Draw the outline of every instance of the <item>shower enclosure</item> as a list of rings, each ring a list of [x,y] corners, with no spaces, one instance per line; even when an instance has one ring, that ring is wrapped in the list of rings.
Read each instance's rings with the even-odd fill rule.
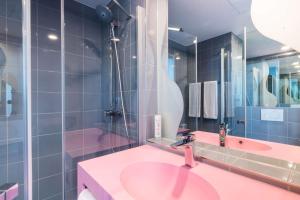
[[[138,105],[136,21],[136,6],[144,7],[144,2],[137,0],[115,1],[101,0],[97,1],[81,0],[0,0],[0,186],[6,183],[19,183],[19,195],[17,199],[34,199],[38,200],[49,199],[76,199],[77,162],[137,146],[139,142],[138,127]]]
[[[65,155],[65,194],[68,200],[76,198],[76,162],[133,147],[138,144],[137,125],[137,93],[136,74],[137,68],[136,57],[135,20],[134,16],[135,10],[135,6],[123,1],[121,6],[112,1],[104,4],[82,4],[88,1],[80,1],[80,3],[73,1],[65,1],[65,60],[66,64],[65,79],[65,94],[64,107],[66,112],[64,114],[65,125],[64,129]],[[77,66],[75,72],[73,65]]]
[[[197,37],[188,33],[183,31],[183,29],[178,28],[179,32],[175,27],[169,27],[168,36],[168,78],[176,83],[180,90],[183,97],[183,114],[180,123],[179,127],[178,132],[190,130],[194,131],[198,130],[198,124],[196,116],[190,116],[189,112],[189,106],[190,102],[189,95],[189,85],[193,83],[197,83]]]

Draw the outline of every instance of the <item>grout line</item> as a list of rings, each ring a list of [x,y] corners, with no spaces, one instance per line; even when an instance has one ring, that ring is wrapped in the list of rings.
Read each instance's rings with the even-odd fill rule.
[[[44,177],[36,179],[37,182],[38,180],[38,182],[42,180],[48,179],[56,176],[63,175],[62,171],[61,173],[56,173],[49,176]],[[38,183],[38,185],[39,185],[39,184]]]

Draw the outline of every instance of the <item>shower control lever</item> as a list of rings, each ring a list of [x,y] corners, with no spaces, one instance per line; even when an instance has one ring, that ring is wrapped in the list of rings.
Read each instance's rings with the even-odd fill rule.
[[[122,112],[121,111],[109,110],[105,110],[104,113],[105,116],[113,117],[118,116],[122,116]]]
[[[237,124],[245,124],[245,121],[243,120],[237,120]]]

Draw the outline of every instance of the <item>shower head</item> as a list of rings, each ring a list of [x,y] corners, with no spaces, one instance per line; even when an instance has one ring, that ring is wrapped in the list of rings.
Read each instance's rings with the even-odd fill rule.
[[[98,5],[96,8],[96,12],[98,16],[99,19],[104,22],[108,23],[112,22],[113,18],[113,15],[111,9],[109,8],[105,5]]]
[[[98,16],[100,20],[104,22],[109,23],[113,21],[113,14],[110,8],[113,4],[118,6],[119,9],[127,16],[127,20],[131,19],[132,17],[124,8],[117,0],[101,0],[100,4],[96,6],[96,11]]]

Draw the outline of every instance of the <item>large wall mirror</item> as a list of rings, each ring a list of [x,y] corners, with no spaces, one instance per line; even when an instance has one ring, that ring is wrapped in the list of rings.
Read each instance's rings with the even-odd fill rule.
[[[296,51],[292,47],[270,38],[260,32],[254,24],[251,15],[251,0],[222,0],[200,1],[189,0],[185,1],[177,0],[169,0],[168,13],[169,24],[168,45],[169,52],[168,61],[168,75],[170,79],[176,82],[182,94],[184,102],[184,111],[178,131],[195,131],[197,140],[213,144],[219,145],[218,136],[220,123],[227,123],[229,130],[229,141],[227,147],[230,148],[283,160],[287,160],[300,163],[299,153],[300,149],[300,53]]]

